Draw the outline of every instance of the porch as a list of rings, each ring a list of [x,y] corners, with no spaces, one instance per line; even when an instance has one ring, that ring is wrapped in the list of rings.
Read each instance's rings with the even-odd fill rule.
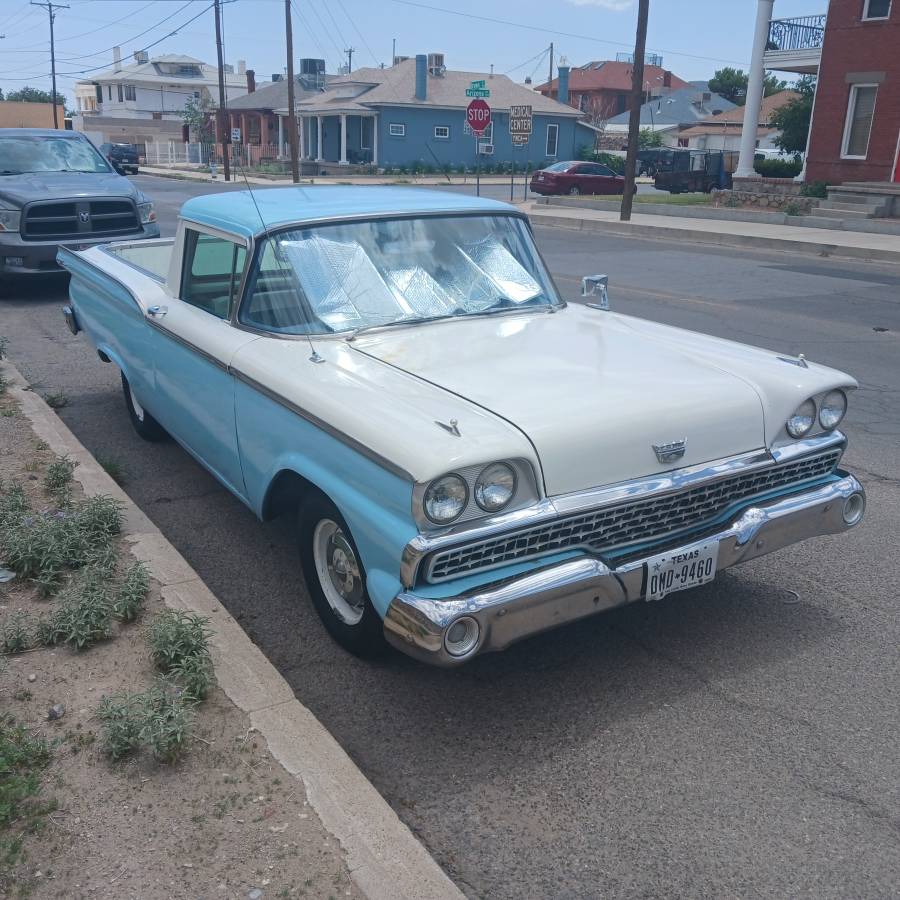
[[[376,113],[340,112],[334,113],[299,114],[298,120],[301,161],[342,166],[378,165],[378,133]]]

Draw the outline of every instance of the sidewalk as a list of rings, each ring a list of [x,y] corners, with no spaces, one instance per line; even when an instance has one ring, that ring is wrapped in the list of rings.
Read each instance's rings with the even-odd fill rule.
[[[678,240],[723,246],[782,251],[824,257],[840,257],[900,263],[900,236],[737,221],[712,221],[693,218],[644,214],[635,210],[630,222],[620,222],[618,212],[550,207],[533,202],[519,204],[535,224],[592,232]]]

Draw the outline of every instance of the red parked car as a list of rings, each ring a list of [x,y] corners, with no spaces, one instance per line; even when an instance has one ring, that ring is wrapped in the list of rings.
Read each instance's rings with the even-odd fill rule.
[[[597,163],[574,161],[556,163],[536,172],[531,179],[530,188],[533,192],[544,195],[559,194],[612,195],[624,193],[624,177],[616,174],[607,166]]]

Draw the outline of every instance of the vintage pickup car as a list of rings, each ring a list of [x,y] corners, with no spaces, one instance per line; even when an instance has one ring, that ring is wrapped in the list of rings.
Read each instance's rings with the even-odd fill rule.
[[[297,514],[300,555],[311,598],[328,631],[345,647],[363,655],[388,642],[419,659],[449,667],[532,634],[632,601],[651,600],[710,581],[721,570],[812,536],[841,532],[860,523],[866,502],[858,479],[837,468],[847,440],[837,429],[856,383],[850,376],[798,357],[758,349],[610,312],[602,275],[583,279],[583,302],[563,302],[536,248],[525,215],[500,202],[411,188],[322,186],[219,194],[191,199],[182,208],[176,238],[59,252],[62,265],[71,272],[69,328],[85,331],[102,359],[120,368],[126,408],[138,434],[152,441],[169,434],[264,520],[285,511]]]

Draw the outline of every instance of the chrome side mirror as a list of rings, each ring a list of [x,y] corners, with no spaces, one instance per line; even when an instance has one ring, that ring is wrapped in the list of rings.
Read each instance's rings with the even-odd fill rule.
[[[598,298],[593,302],[591,302],[586,305],[599,309],[607,310],[611,307],[609,306],[608,287],[608,275],[595,275],[582,277],[582,284],[581,297],[587,297],[592,296]]]

